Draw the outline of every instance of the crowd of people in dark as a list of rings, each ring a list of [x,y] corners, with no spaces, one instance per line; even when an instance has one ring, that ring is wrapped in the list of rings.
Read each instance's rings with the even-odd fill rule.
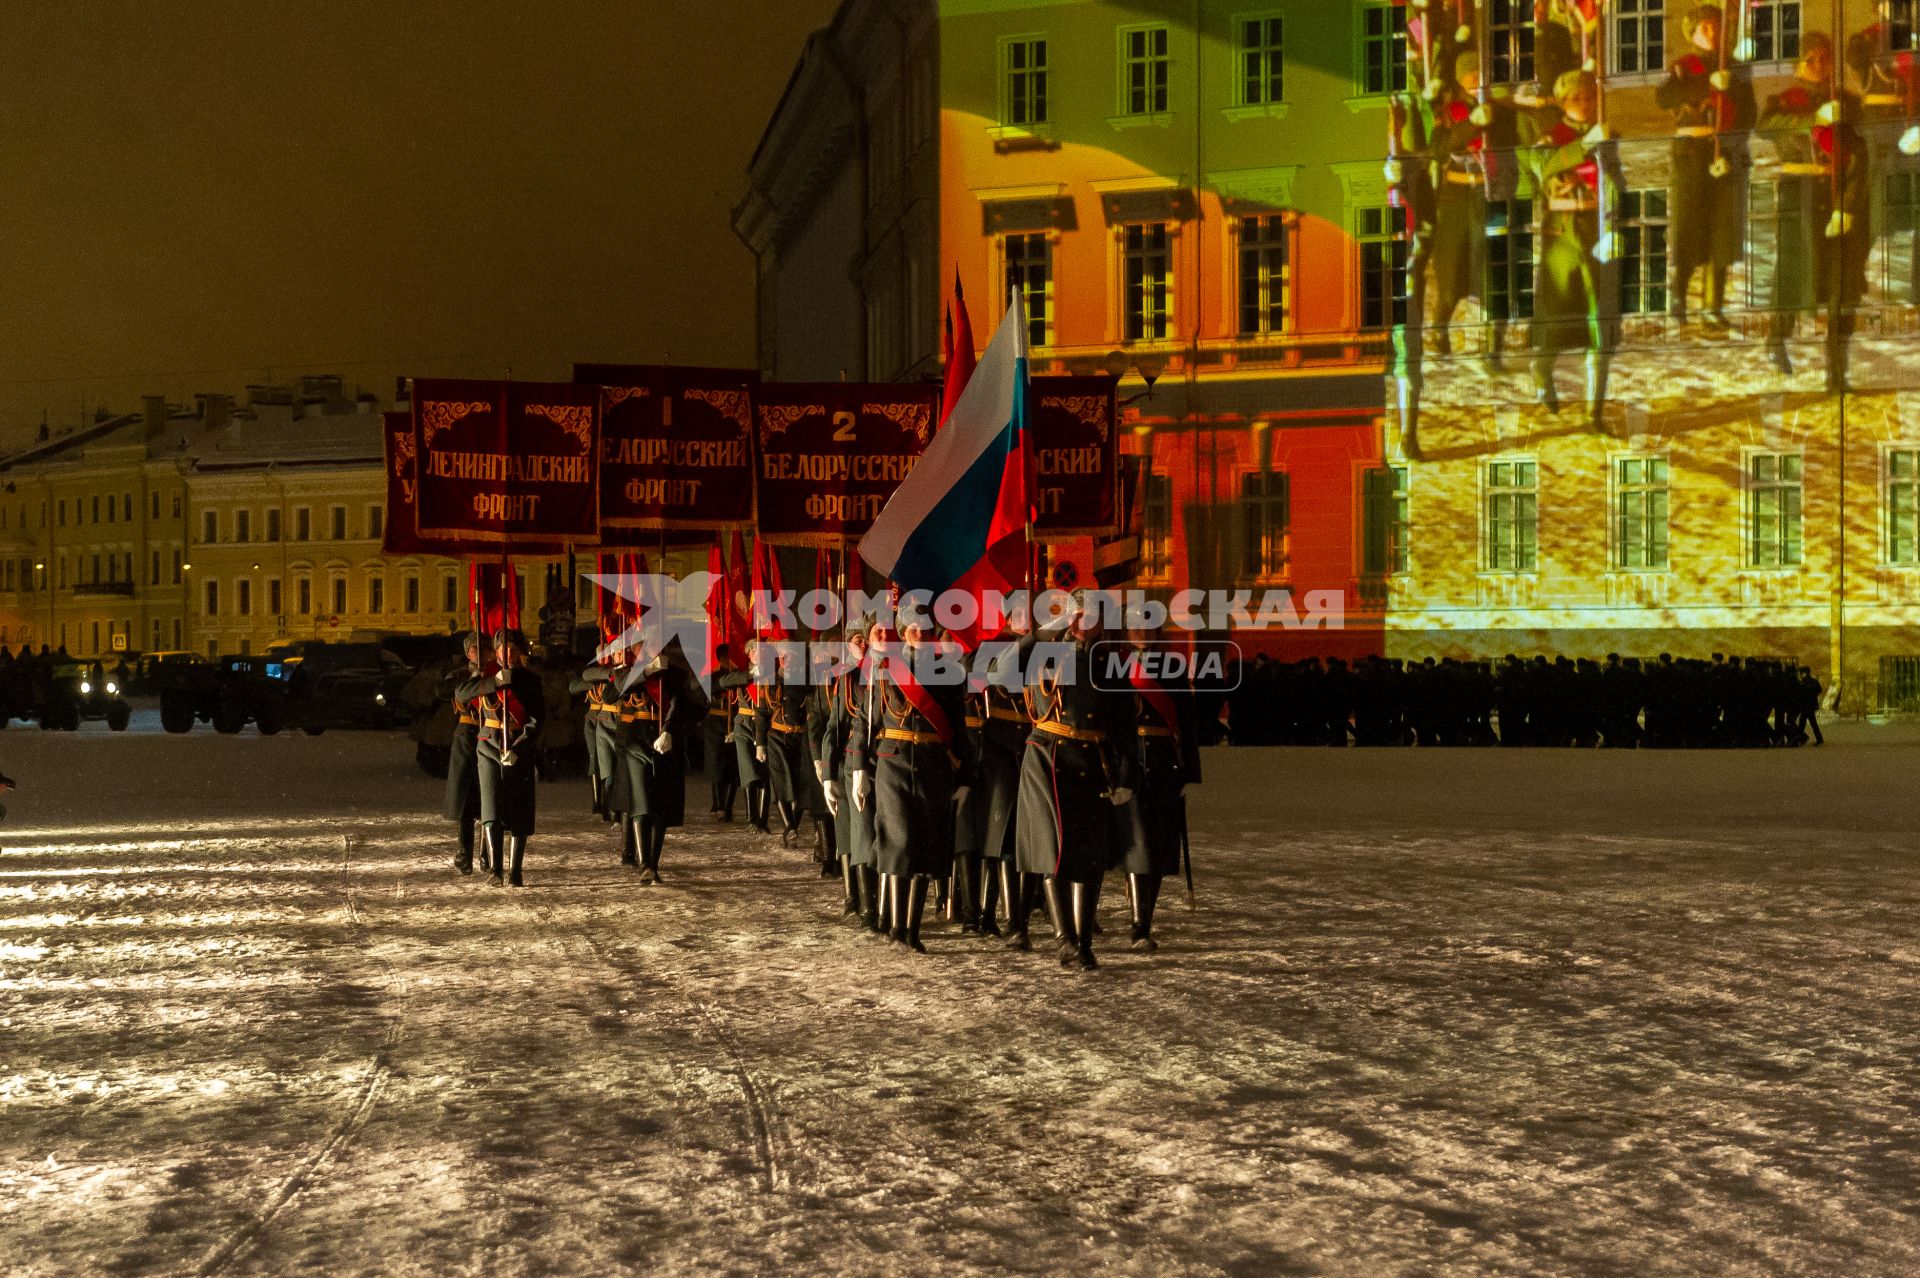
[[[1610,654],[1604,659],[1508,655],[1498,662],[1427,658],[1419,661],[1372,656],[1350,663],[1338,658],[1282,662],[1260,655],[1244,665],[1219,719],[1221,738],[1236,745],[1649,747],[1668,748],[1796,746],[1824,741],[1817,719],[1823,687],[1808,667],[1773,658],[1715,655],[1706,660],[1661,655],[1650,661]]]

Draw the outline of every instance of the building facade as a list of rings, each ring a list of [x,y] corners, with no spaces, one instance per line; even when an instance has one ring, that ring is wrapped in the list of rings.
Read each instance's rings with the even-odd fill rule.
[[[1129,448],[1145,458],[1143,583],[1161,588],[1278,586],[1342,592],[1345,629],[1242,637],[1278,653],[1488,657],[1517,652],[1791,656],[1842,687],[1844,704],[1866,710],[1911,696],[1920,648],[1910,609],[1920,598],[1915,529],[1916,254],[1920,169],[1896,143],[1917,100],[1900,72],[1920,25],[1903,0],[1774,0],[1728,7],[1724,35],[1696,44],[1691,5],[1662,0],[1607,4],[1590,30],[1570,3],[1411,7],[1375,0],[925,0],[917,10],[937,15],[939,269],[921,285],[934,315],[958,272],[983,340],[1018,286],[1038,371],[1115,373]],[[1579,354],[1537,362],[1534,304],[1565,224],[1533,143],[1564,120],[1542,77],[1591,61],[1605,137],[1595,154],[1620,180],[1602,214],[1611,233],[1602,266],[1608,378],[1591,406]],[[1839,311],[1790,296],[1789,208],[1822,125],[1780,120],[1799,85],[1852,102],[1859,142],[1838,167],[1857,204],[1864,287]],[[1736,247],[1724,287],[1710,299],[1679,263],[1689,196],[1675,158],[1697,129],[1662,85],[1693,55],[1718,59],[1753,104],[1716,138],[1738,185]],[[1497,121],[1474,152],[1481,198],[1466,269],[1410,234],[1406,172],[1446,175],[1450,159],[1431,149],[1450,95]],[[782,216],[795,226],[829,216],[830,158],[792,117],[791,91],[756,156],[756,170],[796,174]],[[809,318],[769,304],[762,291],[762,370],[810,343]],[[795,236],[778,268],[784,278],[817,269],[809,240]],[[1849,363],[1832,379],[1829,334],[1845,332]],[[1831,35],[1836,55],[1819,79],[1816,32]],[[834,28],[850,26],[865,6],[849,0]]]

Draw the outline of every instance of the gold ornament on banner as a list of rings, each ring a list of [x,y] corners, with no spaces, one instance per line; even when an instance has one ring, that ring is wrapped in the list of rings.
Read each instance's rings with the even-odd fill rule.
[[[724,390],[700,388],[690,388],[685,393],[686,400],[709,404],[723,416],[731,420],[743,431],[750,429],[750,401],[747,392],[740,390]]]
[[[864,413],[874,413],[884,417],[906,432],[913,434],[923,447],[929,442],[931,430],[931,410],[925,403],[872,403],[861,406]]]
[[[539,416],[551,421],[567,434],[575,438],[584,451],[591,448],[592,410],[589,406],[530,404],[525,409],[530,415]]]
[[[484,401],[451,402],[441,401],[428,401],[421,404],[420,411],[425,445],[431,447],[437,434],[451,427],[470,414],[492,412],[493,405]]]
[[[651,396],[651,388],[643,386],[624,386],[620,387],[610,386],[604,388],[610,404],[617,405],[630,398]]]
[[[765,433],[771,435],[779,434],[818,412],[812,405],[759,405],[760,422]]]
[[[1046,396],[1041,399],[1041,408],[1059,408],[1072,415],[1084,425],[1095,427],[1103,444],[1109,438],[1110,428],[1107,398],[1102,396]]]

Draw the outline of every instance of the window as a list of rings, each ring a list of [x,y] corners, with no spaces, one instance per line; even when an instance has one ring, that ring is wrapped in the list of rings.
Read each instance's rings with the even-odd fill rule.
[[[267,578],[267,603],[266,610],[269,615],[277,617],[282,613],[282,587],[280,578]]]
[[[1140,116],[1163,113],[1168,110],[1168,90],[1170,65],[1168,28],[1164,26],[1124,28],[1120,31],[1121,73],[1119,89],[1119,115]]]
[[[1169,336],[1172,304],[1171,259],[1167,224],[1162,223],[1128,225],[1123,231],[1125,339],[1129,341],[1161,341]]]
[[[1883,0],[1886,7],[1884,29],[1888,52],[1897,52],[1920,48],[1920,0]]]
[[[150,520],[159,520],[161,513],[160,495],[154,491],[150,496]],[[156,641],[158,637],[158,631],[156,622]]]
[[[171,512],[171,517],[177,519],[182,516],[182,496],[177,494],[172,497]]]
[[[295,579],[296,597],[296,611],[298,615],[305,616],[312,615],[312,583],[310,577],[302,576]]]
[[[133,498],[131,492],[122,494],[122,517],[124,522],[132,522]]]
[[[1363,96],[1405,91],[1406,87],[1406,10],[1396,3],[1365,3],[1359,11],[1358,89]]]
[[[216,511],[208,510],[203,512],[203,523],[202,542],[206,544],[215,544],[218,540],[218,516]]]
[[[1239,105],[1276,105],[1284,102],[1282,17],[1272,14],[1242,17],[1238,21],[1237,80]]]
[[[1613,72],[1626,74],[1659,72],[1665,65],[1665,0],[1614,0],[1608,43],[1612,50]]]
[[[1274,214],[1241,218],[1239,246],[1240,333],[1250,336],[1279,335],[1287,329],[1290,281],[1289,238],[1290,229],[1284,215]]]
[[[331,580],[332,596],[332,612],[337,615],[345,614],[348,610],[348,591],[346,578],[342,576],[336,576]]]
[[[417,575],[409,574],[403,578],[403,594],[404,610],[408,615],[417,614],[421,611],[421,602],[420,581]]]
[[[1533,311],[1534,289],[1534,250],[1533,203],[1527,199],[1511,199],[1502,201],[1488,201],[1486,309],[1490,316],[1516,320],[1531,318]]]
[[[1262,579],[1284,576],[1289,560],[1290,489],[1288,475],[1280,472],[1251,472],[1242,477],[1241,502],[1245,520],[1241,572],[1245,578]]]
[[[244,543],[251,540],[251,514],[249,510],[242,509],[234,512],[233,520],[234,538],[235,543]]]
[[[329,513],[330,521],[330,535],[333,540],[339,541],[347,539],[347,509],[343,506],[332,506]]]
[[[1619,256],[1620,309],[1623,314],[1661,314],[1667,309],[1668,281],[1667,257],[1668,197],[1666,189],[1630,190],[1623,194],[1617,228]]]
[[[219,608],[219,586],[217,581],[209,579],[203,583],[204,593],[204,615],[210,617],[217,616]]]
[[[1486,469],[1485,500],[1486,566],[1493,571],[1531,572],[1537,569],[1537,536],[1538,528],[1536,463],[1526,460],[1489,462]]]
[[[460,597],[457,579],[452,573],[442,575],[442,611],[454,615],[460,611]]]
[[[1884,235],[1885,252],[1881,255],[1883,274],[1881,287],[1890,299],[1898,299],[1909,304],[1920,303],[1920,296],[1915,293],[1915,283],[1920,274],[1915,268],[1914,255],[1920,254],[1920,172],[1910,170],[1886,172],[1883,181],[1883,207],[1881,225]]]
[[[251,580],[247,578],[240,578],[236,584],[235,601],[237,614],[243,616],[250,616],[252,612],[252,601]]]
[[[1888,451],[1885,471],[1885,513],[1886,563],[1902,565],[1920,565],[1920,450],[1904,448]]]
[[[1000,42],[1002,95],[1000,121],[1003,126],[1028,127],[1048,122],[1047,43],[1043,36],[1008,37]]]
[[[90,557],[90,575],[89,580],[91,584],[99,584],[101,580],[101,558],[97,553]]]
[[[305,542],[311,540],[311,509],[306,507],[296,507],[293,514],[294,541]]]
[[[378,573],[373,573],[368,575],[367,588],[368,612],[375,614],[381,614],[384,610],[384,577]]]
[[[1802,457],[1798,454],[1752,454],[1748,464],[1750,503],[1749,565],[1768,568],[1796,566],[1802,562]]]
[[[1377,330],[1407,323],[1408,299],[1407,248],[1404,217],[1401,211],[1388,206],[1360,208],[1357,227],[1357,239],[1360,257],[1360,326]]]
[[[58,503],[57,508],[57,522],[59,527],[65,527],[67,523],[67,505],[65,499],[61,499]]]
[[[1747,37],[1752,43],[1750,58],[1756,61],[1795,61],[1800,51],[1801,18],[1801,0],[1746,0],[1748,8]]]
[[[101,520],[101,498],[96,495],[91,498],[91,522],[97,525]],[[109,515],[113,512],[111,502],[108,507]]]
[[[1007,235],[1004,242],[1007,284],[1010,290],[1017,290],[1025,300],[1029,347],[1043,347],[1051,344],[1053,333],[1052,245],[1045,233]]]
[[[181,584],[183,569],[183,558],[182,551],[176,548],[172,552],[171,584]]]
[[[379,541],[383,535],[384,511],[383,505],[375,504],[367,507],[367,538]]]
[[[1628,570],[1661,569],[1669,568],[1668,549],[1670,496],[1668,462],[1663,458],[1623,458],[1616,463],[1615,506],[1616,567]]]
[[[264,540],[271,543],[275,543],[281,541],[281,511],[276,507],[268,509],[265,513],[265,525]]]
[[[1533,6],[1528,0],[1489,0],[1491,8],[1487,24],[1489,81],[1493,83],[1519,84],[1535,78]]]
[[[1171,568],[1171,539],[1172,505],[1171,482],[1169,477],[1148,472],[1142,474],[1142,525],[1140,541],[1140,574],[1143,580],[1164,581],[1169,579]]]

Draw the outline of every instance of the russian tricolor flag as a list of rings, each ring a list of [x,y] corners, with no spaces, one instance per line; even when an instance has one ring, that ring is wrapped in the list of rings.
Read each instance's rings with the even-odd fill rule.
[[[1024,584],[1028,526],[1031,516],[1031,449],[1027,425],[1028,353],[1022,303],[1017,295],[948,418],[859,544],[862,557],[905,591],[966,590],[978,599],[987,589],[1008,592]],[[954,637],[970,648],[977,634],[955,632]]]

